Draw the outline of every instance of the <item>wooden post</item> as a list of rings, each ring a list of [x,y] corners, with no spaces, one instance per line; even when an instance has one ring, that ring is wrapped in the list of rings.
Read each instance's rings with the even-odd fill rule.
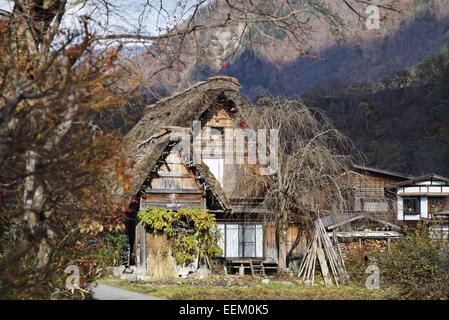
[[[140,224],[140,264],[141,268],[145,270],[145,274],[146,273],[147,267],[147,263],[146,240],[146,230],[144,225]]]
[[[390,255],[391,251],[391,241],[390,240],[392,239],[388,238],[387,239],[387,251]]]
[[[252,260],[248,261],[250,262],[250,266],[251,276],[254,278],[255,277],[254,270],[252,262]]]
[[[329,276],[329,271],[325,256],[325,254],[321,246],[320,246],[318,247],[317,248],[317,256],[319,261],[322,274],[324,281],[325,286],[331,286],[332,284],[332,282]]]
[[[140,235],[141,237],[140,228],[140,223],[135,225],[135,231],[136,235],[135,240],[135,262],[137,267],[140,267],[140,260],[141,256],[140,249]]]

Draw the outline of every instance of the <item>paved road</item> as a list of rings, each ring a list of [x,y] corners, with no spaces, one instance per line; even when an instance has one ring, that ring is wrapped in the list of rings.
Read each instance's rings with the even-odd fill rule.
[[[93,294],[93,298],[97,300],[167,300],[159,297],[151,296],[119,288],[108,285],[103,284],[99,284],[98,286],[91,288]]]

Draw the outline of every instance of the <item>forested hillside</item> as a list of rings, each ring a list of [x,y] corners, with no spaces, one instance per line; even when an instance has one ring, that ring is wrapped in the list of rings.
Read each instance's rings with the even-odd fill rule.
[[[242,85],[242,92],[251,100],[268,95],[305,98],[312,105],[323,109],[329,113],[336,126],[351,138],[359,149],[365,153],[368,164],[387,169],[402,171],[412,174],[419,174],[433,172],[449,176],[449,55],[448,51],[449,29],[449,18],[434,9],[435,1],[414,1],[414,5],[421,5],[412,18],[402,20],[397,29],[390,27],[390,32],[370,38],[361,39],[355,36],[343,42],[337,42],[322,49],[315,55],[302,55],[283,63],[265,58],[256,48],[247,48],[235,59],[218,72],[237,77]],[[192,73],[192,80],[202,80],[217,73],[207,65],[200,65]]]
[[[337,127],[352,138],[356,146],[366,154],[368,164],[376,166],[416,174],[433,172],[449,176],[449,54],[448,45],[444,45],[438,52],[429,56],[409,71],[399,73],[385,81],[374,83],[368,82],[362,85],[348,89],[343,92],[321,91],[311,91],[305,96],[310,105],[325,109],[331,116]]]
[[[195,41],[202,44],[202,55],[186,54],[182,57],[183,62],[161,73],[141,88],[141,100],[131,102],[126,124],[121,118],[114,121],[113,126],[119,127],[125,132],[140,118],[145,105],[211,76],[222,74],[237,77],[241,85],[241,92],[249,99],[253,101],[262,96],[300,97],[305,98],[313,105],[324,109],[329,112],[337,127],[350,136],[358,148],[366,153],[368,163],[376,166],[418,174],[434,171],[438,173],[449,175],[448,127],[448,96],[449,82],[446,44],[449,40],[449,8],[443,0],[402,0],[393,2],[400,13],[385,11],[380,30],[369,30],[344,6],[335,4],[335,11],[344,20],[346,28],[336,38],[324,27],[312,20],[313,32],[308,43],[302,52],[295,51],[273,28],[246,30],[238,47],[236,40],[243,30],[235,27],[219,31],[211,30],[203,33],[194,41],[187,39],[184,50],[191,53]],[[218,0],[203,8],[197,18],[201,22],[220,21],[225,14],[223,1]],[[142,72],[146,70],[143,63]]]

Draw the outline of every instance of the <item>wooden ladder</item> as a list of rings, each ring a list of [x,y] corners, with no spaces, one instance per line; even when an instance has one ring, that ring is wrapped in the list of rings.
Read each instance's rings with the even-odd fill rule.
[[[337,243],[336,248],[337,249],[339,254],[341,255],[343,259],[346,259],[347,258],[346,253],[346,248],[344,244],[342,243]]]
[[[265,276],[265,269],[262,260],[255,260],[251,259],[250,262],[250,268],[252,277],[255,277],[256,275]]]

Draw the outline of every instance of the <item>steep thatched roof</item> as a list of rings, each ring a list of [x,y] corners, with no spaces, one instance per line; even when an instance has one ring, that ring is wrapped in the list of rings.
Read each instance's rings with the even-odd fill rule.
[[[250,105],[240,96],[239,89],[240,85],[235,78],[221,76],[210,78],[206,81],[198,83],[182,92],[164,99],[153,105],[148,106],[143,117],[128,133],[124,138],[122,151],[128,164],[124,174],[128,179],[128,183],[117,179],[113,181],[111,188],[113,196],[118,200],[124,203],[129,202],[132,196],[137,193],[161,154],[170,143],[170,127],[191,127],[193,121],[198,120],[203,113],[214,103],[230,103],[239,111]],[[219,184],[203,165],[199,167],[211,187],[224,204],[228,202],[222,194]]]

